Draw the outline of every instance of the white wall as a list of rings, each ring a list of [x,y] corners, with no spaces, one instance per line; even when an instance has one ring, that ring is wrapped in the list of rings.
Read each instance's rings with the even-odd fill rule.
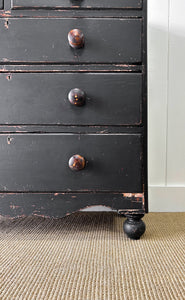
[[[148,34],[149,92],[149,187],[149,211],[185,211],[185,0],[148,0]]]

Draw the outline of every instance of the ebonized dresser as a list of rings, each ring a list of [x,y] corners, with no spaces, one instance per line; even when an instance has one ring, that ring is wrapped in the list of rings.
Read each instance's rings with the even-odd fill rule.
[[[89,206],[100,205],[108,206],[127,217],[123,229],[131,239],[138,239],[145,232],[145,225],[141,219],[147,211],[147,54],[146,50],[147,6],[146,0],[0,0],[0,7],[0,174],[0,215],[12,217],[35,215],[50,217],[60,217]]]

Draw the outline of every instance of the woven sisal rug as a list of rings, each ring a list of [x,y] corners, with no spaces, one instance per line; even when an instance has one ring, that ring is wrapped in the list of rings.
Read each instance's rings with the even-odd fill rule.
[[[46,299],[56,300],[132,300],[153,299],[167,300],[174,299],[181,300],[185,299],[185,213],[150,213],[143,218],[148,229],[141,239],[137,241],[129,240],[123,233],[122,226],[124,219],[113,213],[76,213],[62,219],[56,220],[33,217],[11,220],[1,218],[0,223],[0,300],[10,300]]]

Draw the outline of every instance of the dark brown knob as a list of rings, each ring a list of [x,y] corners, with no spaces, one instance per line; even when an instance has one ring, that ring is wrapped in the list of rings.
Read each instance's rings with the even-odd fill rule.
[[[75,88],[71,90],[68,95],[68,99],[69,101],[72,105],[81,106],[85,104],[86,95],[85,94],[81,89]]]
[[[76,49],[81,48],[84,46],[84,36],[81,30],[77,29],[75,29],[71,30],[68,34],[68,40],[71,47]]]
[[[69,160],[69,165],[70,169],[74,170],[75,171],[79,171],[85,168],[85,163],[86,165],[85,158],[77,154],[75,155],[73,155]]]

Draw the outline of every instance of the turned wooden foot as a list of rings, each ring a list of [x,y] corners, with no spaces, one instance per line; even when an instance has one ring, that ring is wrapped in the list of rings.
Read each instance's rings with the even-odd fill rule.
[[[127,218],[123,225],[124,232],[125,232],[130,239],[139,240],[142,235],[145,231],[146,227],[144,222],[140,219],[145,215],[141,214],[129,215],[127,214],[126,216]]]

